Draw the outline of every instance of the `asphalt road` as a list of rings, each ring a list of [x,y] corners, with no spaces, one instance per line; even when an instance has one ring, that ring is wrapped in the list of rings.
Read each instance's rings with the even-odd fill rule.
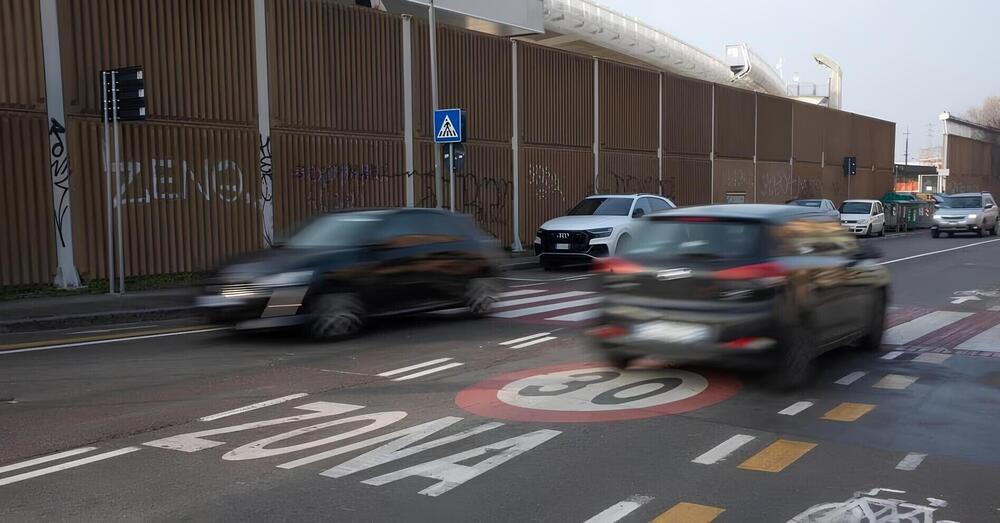
[[[868,240],[883,252],[894,281],[885,353],[872,355],[843,350],[824,355],[812,384],[794,392],[775,390],[761,374],[738,370],[648,368],[619,373],[603,367],[579,336],[593,307],[590,281],[582,272],[514,273],[499,317],[477,320],[439,314],[381,321],[360,339],[340,343],[316,343],[278,335],[240,336],[178,321],[14,335],[0,340],[0,520],[151,521],[165,520],[506,521],[636,521],[696,522],[821,521],[823,516],[861,514],[865,508],[887,510],[883,521],[994,522],[1000,513],[1000,327],[1000,242],[990,238],[931,239],[924,233]]]

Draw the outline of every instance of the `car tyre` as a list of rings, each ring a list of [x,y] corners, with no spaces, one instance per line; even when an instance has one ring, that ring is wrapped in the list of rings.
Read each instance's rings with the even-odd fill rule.
[[[809,332],[800,326],[795,326],[789,328],[778,349],[778,367],[776,371],[776,383],[780,388],[793,389],[802,386],[812,374],[813,368],[813,358],[810,350],[811,346]]]
[[[489,314],[493,309],[499,294],[499,285],[494,278],[483,277],[470,280],[466,287],[465,296],[465,303],[469,310],[469,314],[473,317],[483,317]]]
[[[868,352],[877,352],[881,351],[883,334],[885,329],[886,298],[883,290],[877,297],[873,307],[871,320],[865,336],[859,340],[859,348]]]
[[[981,238],[984,237],[986,232],[983,227],[980,227],[976,232],[977,236]]]
[[[621,256],[628,248],[631,242],[631,238],[629,234],[624,234],[620,236],[616,244],[614,255],[617,256]]]
[[[1000,232],[1000,218],[999,218],[994,222],[994,226],[990,229],[990,235],[995,236],[997,236]]]
[[[880,229],[878,235],[880,237],[884,237],[885,235],[885,226],[883,225]]]
[[[936,230],[932,230],[931,233],[932,238],[936,238],[935,239],[940,237],[940,231]]]
[[[310,312],[315,316],[309,327],[309,332],[312,338],[320,340],[336,340],[348,338],[356,334],[362,329],[364,322],[364,309],[359,298],[352,294],[341,293],[337,294],[326,294],[317,296],[309,308]]]

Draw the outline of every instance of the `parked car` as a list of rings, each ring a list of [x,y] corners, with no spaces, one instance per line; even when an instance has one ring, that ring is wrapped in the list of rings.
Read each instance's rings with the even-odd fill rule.
[[[883,205],[879,200],[854,199],[844,201],[839,210],[843,227],[855,234],[866,237],[875,235],[883,236],[885,232],[885,214]]]
[[[319,216],[304,226],[283,245],[241,257],[220,268],[211,278],[197,302],[215,322],[234,324],[239,329],[252,329],[303,326],[316,338],[340,338],[356,334],[370,317],[466,305],[472,315],[485,315],[496,301],[500,253],[491,237],[481,232],[469,217],[432,209],[382,209],[331,213]]]
[[[812,208],[824,213],[832,219],[839,221],[841,218],[840,213],[832,201],[827,199],[794,199],[786,203],[790,205],[795,205]]]
[[[981,237],[987,232],[991,235],[997,235],[1000,231],[1000,216],[994,197],[989,193],[963,193],[950,195],[943,198],[933,218],[934,222],[931,227],[932,238],[938,238],[942,232],[946,233],[949,237],[956,233],[974,233]]]
[[[534,239],[534,251],[545,269],[568,264],[590,263],[593,259],[612,255],[628,246],[633,237],[632,232],[635,220],[654,213],[676,208],[670,199],[650,194],[632,194],[628,195],[597,195],[586,197],[561,217],[546,221],[538,230]]]
[[[796,384],[806,378],[813,359],[825,351],[855,342],[866,350],[879,351],[883,331],[889,272],[875,261],[879,254],[818,211],[807,207],[748,204],[686,208],[645,219],[629,251],[596,263],[604,293],[598,325],[586,331],[609,362],[621,368],[637,357],[652,356],[679,363],[740,360],[775,366],[783,383]]]

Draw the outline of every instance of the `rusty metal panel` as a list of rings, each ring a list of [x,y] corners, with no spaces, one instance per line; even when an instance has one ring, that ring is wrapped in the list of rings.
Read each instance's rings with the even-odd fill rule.
[[[855,114],[851,114],[851,129],[852,149],[853,155],[857,157],[857,169],[859,175],[864,171],[871,171],[874,164],[872,153],[872,121],[865,117]]]
[[[658,106],[659,86],[657,73],[631,66],[601,60],[599,64],[600,83],[599,87],[600,109],[599,123],[600,127],[599,140],[602,148],[639,151],[656,151],[658,138]]]
[[[455,107],[467,110],[467,139],[473,141],[489,141],[509,143],[512,136],[512,87],[511,40],[468,30],[439,25],[437,33],[439,106],[443,108]],[[432,139],[432,111],[431,102],[428,31],[427,23],[414,19],[412,35],[414,90],[414,134],[419,138]]]
[[[821,163],[823,159],[823,138],[826,108],[799,102],[793,102],[793,156],[796,162],[806,162]]]
[[[715,102],[715,149],[716,157],[743,158],[752,159],[754,154],[754,131],[755,93],[745,90],[716,85]]]
[[[141,64],[145,69],[145,84],[148,114],[153,118],[252,123],[256,121],[256,92],[254,67],[253,0],[219,0],[208,2],[193,0],[155,0],[139,2],[128,0],[58,0],[60,42],[67,114],[98,116],[101,112],[100,69]]]
[[[665,154],[700,155],[709,155],[712,150],[712,84],[663,73],[663,148]]]
[[[377,207],[392,207],[405,205],[405,186],[407,174],[404,167],[402,139],[382,138],[278,130],[272,133],[274,178],[274,212],[276,235],[286,235],[303,221],[318,214],[343,209]]]
[[[895,163],[895,123],[876,119],[870,119],[871,124],[872,154],[873,162],[877,169],[886,170],[893,170]]]
[[[521,42],[518,46],[520,52],[518,65],[522,89],[520,112],[522,143],[544,145],[591,147],[594,141],[593,132],[594,124],[593,59]]]
[[[600,168],[598,177],[599,193],[658,193],[659,187],[659,177],[657,157],[655,153],[637,153],[602,150],[599,157],[600,163]]]
[[[593,154],[588,150],[546,147],[522,147],[521,152],[520,181],[521,239],[528,244],[540,225],[547,220],[563,215],[582,198],[592,193]]]
[[[837,110],[829,109],[822,112],[825,118],[823,135],[824,139],[825,163],[828,165],[841,166],[844,157],[849,156],[853,153],[852,126],[852,114]],[[858,166],[859,170],[863,167],[859,161]]]
[[[0,3],[0,83],[0,108],[44,111],[45,88],[39,8],[39,0],[6,0]]]
[[[874,199],[879,199],[888,192],[892,191],[893,187],[893,171],[885,169],[878,169],[872,173],[872,177],[870,197]]]
[[[743,195],[745,203],[755,203],[755,175],[754,162],[750,160],[730,160],[716,159],[715,164],[714,179],[714,202],[726,203],[728,195]]]
[[[0,112],[0,155],[5,161],[5,168],[0,180],[0,218],[0,286],[39,283],[50,283],[56,269],[55,239],[52,220],[54,215],[51,194],[48,159],[48,141],[45,115],[20,112]]]
[[[816,163],[796,162],[793,166],[793,175],[791,181],[790,198],[812,199],[817,198],[823,198],[823,170],[820,164]]]
[[[842,169],[840,165],[834,166],[827,166],[822,169],[822,197],[826,199],[830,199],[835,205],[839,206],[844,200],[848,199],[847,182],[847,177],[843,175]]]
[[[991,170],[991,147],[988,143],[953,135],[947,135],[947,152],[948,156],[947,163],[950,172],[949,185],[952,181],[952,176],[959,175],[984,176],[989,174]]]
[[[711,189],[712,183],[711,162],[706,159],[695,157],[663,157],[663,194],[673,200],[677,205],[686,206],[708,204],[712,201]]]
[[[782,203],[795,197],[793,193],[793,179],[791,165],[786,162],[757,162],[757,203]]]
[[[123,191],[123,231],[127,276],[208,270],[232,255],[259,248],[263,242],[259,216],[258,141],[256,130],[146,122],[122,125]],[[68,126],[73,192],[74,243],[78,268],[84,278],[103,278],[105,274],[105,183],[101,142],[101,124],[97,119],[70,117]]]
[[[400,18],[376,10],[347,6],[331,0],[270,0],[268,5],[269,70],[272,128],[317,129],[399,135],[403,133],[402,60],[402,27]]]
[[[793,101],[757,93],[757,159],[765,161],[786,161],[792,157],[792,147]]]

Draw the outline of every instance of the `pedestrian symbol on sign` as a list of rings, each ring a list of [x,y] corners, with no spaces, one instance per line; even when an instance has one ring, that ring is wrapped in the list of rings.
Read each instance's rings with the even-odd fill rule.
[[[441,126],[437,135],[438,140],[445,139],[449,139],[458,138],[458,133],[455,128],[449,116],[446,115]]]
[[[437,143],[459,143],[464,142],[464,114],[462,110],[457,108],[451,109],[439,109],[434,111],[433,125],[434,141]]]

